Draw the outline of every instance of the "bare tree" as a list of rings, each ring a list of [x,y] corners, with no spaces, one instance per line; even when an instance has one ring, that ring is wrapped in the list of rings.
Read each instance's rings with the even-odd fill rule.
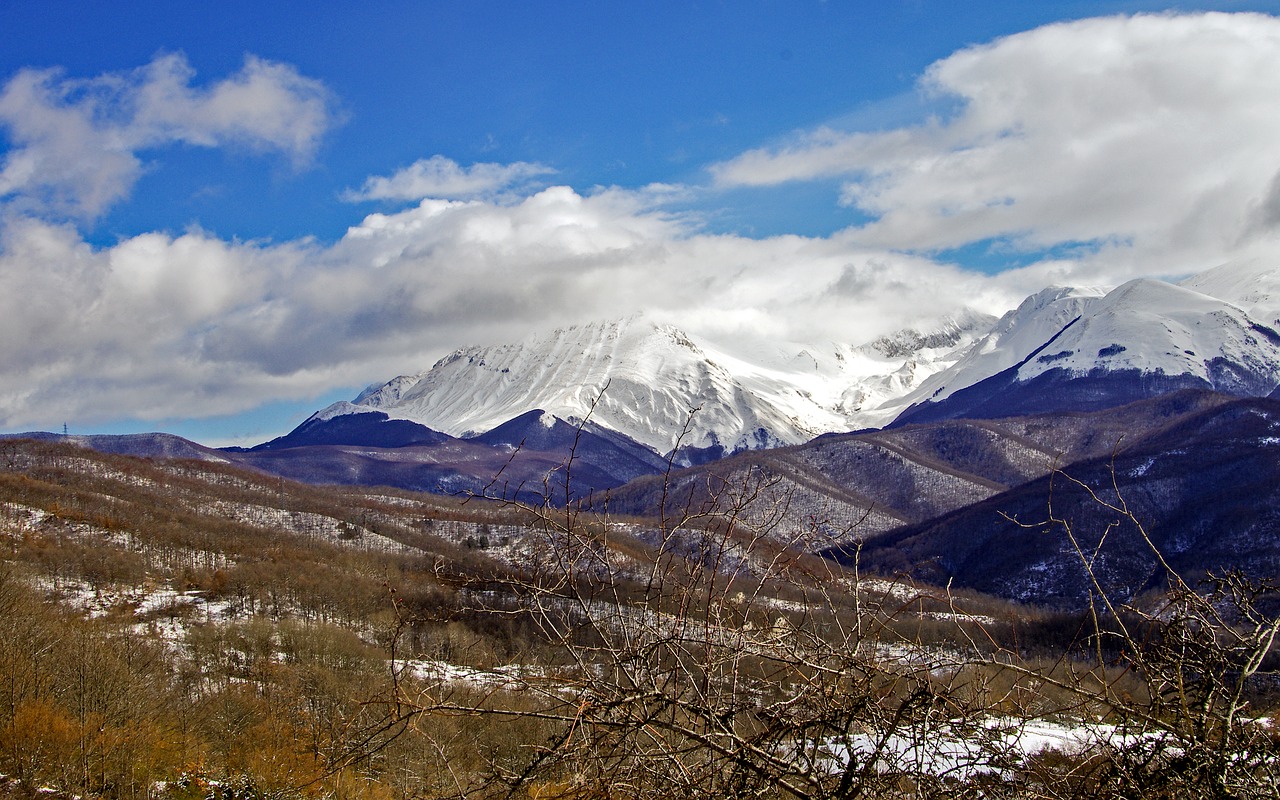
[[[450,792],[462,796],[501,794],[546,797],[830,797],[1277,798],[1277,734],[1258,719],[1251,688],[1275,644],[1278,623],[1258,603],[1274,587],[1228,572],[1200,587],[1189,586],[1162,560],[1170,585],[1163,602],[1142,609],[1113,602],[1092,573],[1093,556],[1065,520],[1055,518],[1050,497],[1050,521],[1074,547],[1097,589],[1080,638],[1056,659],[1036,661],[1017,652],[997,621],[967,613],[952,592],[875,579],[811,555],[850,535],[815,520],[797,530],[788,526],[790,493],[771,476],[758,471],[708,479],[701,501],[673,509],[667,496],[654,525],[622,524],[571,500],[522,509],[533,520],[523,572],[489,597],[485,612],[531,619],[554,655],[538,669],[528,668],[478,697],[442,680],[399,684],[400,719],[426,736],[442,718],[521,719],[532,737],[484,760],[470,776],[454,772]],[[1108,507],[1142,529],[1122,502]]]
[[[1208,574],[1194,587],[1168,563],[1140,520],[1124,500],[1114,475],[1104,494],[1058,470],[1053,477],[1086,491],[1092,501],[1115,516],[1111,527],[1086,541],[1067,519],[1056,515],[1051,491],[1047,524],[1068,542],[1090,580],[1087,639],[1091,646],[1091,668],[1071,674],[1070,681],[1038,674],[1106,723],[1103,749],[1087,754],[1062,775],[1043,776],[1049,797],[1280,798],[1280,740],[1271,720],[1255,704],[1265,696],[1263,666],[1270,666],[1274,704],[1275,648],[1280,625],[1273,603],[1278,588],[1274,578],[1257,580],[1235,569]],[[1154,559],[1167,588],[1156,601],[1123,604],[1114,599],[1094,568],[1109,533],[1121,524],[1134,531]],[[1270,613],[1263,607],[1272,599]]]

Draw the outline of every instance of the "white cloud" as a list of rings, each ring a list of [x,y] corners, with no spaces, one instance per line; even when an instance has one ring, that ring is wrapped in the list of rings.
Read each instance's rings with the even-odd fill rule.
[[[451,199],[470,199],[495,197],[508,190],[525,186],[534,179],[554,173],[554,169],[537,163],[519,162],[509,164],[477,163],[465,168],[440,154],[427,159],[422,159],[388,176],[375,176],[367,178],[361,189],[344,192],[343,198],[351,202],[374,200],[420,200],[424,198]]]
[[[562,186],[528,189],[549,170],[536,164],[457,164],[439,155],[365,184],[351,199],[416,199],[417,205],[394,213],[370,214],[332,245],[225,242],[202,232],[141,235],[105,248],[90,247],[72,227],[10,213],[0,226],[0,427],[80,425],[124,417],[193,417],[231,413],[428,367],[436,357],[462,344],[512,341],[537,328],[648,311],[713,337],[859,341],[969,305],[997,313],[1050,282],[1110,283],[1141,273],[1195,271],[1243,254],[1280,263],[1280,104],[1280,22],[1268,16],[1213,14],[1099,19],[1053,25],[957,53],[929,68],[925,88],[963,101],[953,117],[881,133],[812,132],[788,148],[754,151],[714,168],[719,184],[742,185],[842,176],[847,200],[872,215],[872,223],[825,238],[713,235],[664,208],[681,187],[579,191]],[[166,57],[135,73],[75,83],[50,73],[22,72],[0,91],[0,115],[15,145],[0,171],[0,191],[37,209],[63,206],[91,215],[119,198],[137,177],[139,150],[172,141],[265,148],[306,160],[332,116],[324,92],[288,67],[251,61],[238,76],[197,90],[181,57]],[[1055,250],[1027,267],[989,276],[939,262],[927,251],[998,238],[1033,252],[1065,243],[1092,242],[1082,255]]]
[[[131,124],[142,133],[142,141],[179,141],[213,148],[228,143],[285,153],[301,166],[310,160],[333,120],[329,93],[321,82],[300,75],[294,67],[249,55],[241,71],[205,89],[193,89],[190,84],[196,74],[181,55],[169,55],[157,59],[141,71],[136,87],[137,114]]]
[[[248,56],[240,72],[206,87],[193,87],[194,72],[182,54],[161,55],[141,69],[83,80],[69,78],[55,70],[22,70],[0,88],[0,124],[12,145],[0,166],[0,196],[20,210],[92,218],[128,194],[143,169],[137,153],[174,142],[209,147],[231,145],[286,154],[296,166],[305,165],[313,156],[325,131],[333,124],[332,100],[322,84],[299,74],[293,67]]]
[[[752,151],[712,168],[720,185],[769,185],[794,180],[847,175],[842,199],[873,217],[852,238],[864,246],[930,251],[1001,238],[1029,251],[1080,241],[1103,245],[1114,268],[1173,272],[1197,268],[1275,230],[1280,162],[1280,19],[1257,14],[1196,14],[1101,18],[1055,24],[963,50],[930,66],[922,81],[922,90],[961,104],[952,116],[877,134],[819,129],[782,148]]]
[[[664,191],[606,190],[584,196],[566,187],[551,187],[517,202],[427,200],[396,214],[371,214],[333,245],[229,243],[195,230],[180,236],[147,233],[98,250],[84,243],[75,229],[27,219],[9,219],[0,246],[0,427],[57,426],[67,419],[81,425],[129,416],[189,418],[242,411],[272,400],[310,397],[336,386],[356,386],[427,366],[460,344],[513,341],[536,329],[646,310],[700,332],[723,338],[774,336],[782,339],[864,341],[897,326],[953,309],[961,297],[994,311],[1019,299],[991,279],[919,258],[876,251],[841,241],[788,236],[762,240],[705,234],[651,205]]]

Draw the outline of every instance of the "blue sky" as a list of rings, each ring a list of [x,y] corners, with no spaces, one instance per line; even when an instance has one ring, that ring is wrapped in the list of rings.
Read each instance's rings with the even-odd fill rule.
[[[1047,14],[1054,4],[1003,3],[975,10],[967,3],[774,3],[561,4],[495,3],[321,3],[309,4],[130,4],[131,13],[103,4],[7,4],[0,25],[7,33],[0,63],[6,75],[28,66],[61,68],[75,78],[134,69],[161,53],[184,52],[200,82],[239,70],[246,53],[293,65],[331,90],[339,120],[326,135],[313,168],[299,174],[241,153],[164,147],[125,204],[112,208],[89,232],[98,243],[158,228],[177,230],[194,223],[223,236],[255,238],[339,237],[360,211],[337,201],[340,190],[437,153],[461,163],[531,161],[554,166],[558,181],[577,187],[705,181],[704,166],[801,129],[846,117],[876,127],[919,114],[917,102],[901,102],[925,66],[957,48],[1054,19],[1106,8],[1106,4],[1077,3]],[[809,212],[782,223],[768,204],[746,196],[726,203],[714,224],[778,231],[826,232],[849,223],[850,214],[839,214],[828,186],[827,197],[809,202]]]
[[[0,6],[0,334],[0,429],[164,430],[206,441],[259,441],[287,430],[309,411],[374,381],[421,369],[455,346],[508,339],[542,326],[656,308],[711,336],[857,340],[969,305],[996,313],[1046,281],[1116,282],[1139,274],[1173,275],[1270,253],[1271,178],[1280,169],[1270,109],[1280,87],[1275,19],[1280,3],[988,2],[824,2],[656,3],[126,3],[7,3]],[[833,287],[863,286],[857,297],[839,297]]]

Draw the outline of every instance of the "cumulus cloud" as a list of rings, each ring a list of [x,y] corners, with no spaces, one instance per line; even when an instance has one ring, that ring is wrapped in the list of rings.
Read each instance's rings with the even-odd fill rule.
[[[537,164],[460,164],[439,155],[364,184],[350,199],[413,199],[411,208],[368,215],[336,242],[227,242],[200,231],[135,236],[108,247],[91,247],[73,226],[13,212],[0,218],[0,426],[8,428],[118,419],[225,414],[422,369],[456,346],[517,340],[537,328],[646,311],[713,338],[859,342],[969,305],[996,314],[1048,283],[1113,282],[1144,273],[1196,271],[1241,255],[1280,263],[1280,105],[1280,21],[1267,16],[1210,14],[1097,19],[1053,25],[958,52],[930,67],[922,86],[960,104],[951,116],[888,132],[814,131],[787,147],[753,151],[713,169],[721,186],[844,177],[844,199],[869,214],[872,222],[827,237],[715,235],[669,207],[687,188],[664,186],[584,192],[536,183],[551,171]],[[333,115],[325,92],[289,67],[252,60],[233,78],[198,89],[181,57],[167,56],[136,72],[77,82],[46,72],[21,72],[0,91],[0,117],[14,144],[0,170],[0,191],[12,199],[93,214],[118,199],[137,177],[139,151],[171,141],[261,148],[306,161]],[[1033,253],[1029,266],[988,275],[941,262],[935,251],[990,240]]]
[[[920,88],[941,101],[959,101],[954,114],[915,126],[873,133],[816,129],[784,147],[751,151],[711,169],[720,185],[772,185],[787,181],[847,175],[842,200],[873,217],[854,237],[865,246],[928,251],[999,239],[1028,251],[1084,242],[1105,250],[1109,259],[1138,259],[1125,267],[1171,272],[1198,268],[1258,235],[1274,235],[1280,155],[1280,20],[1263,14],[1208,14],[1099,18],[1050,25],[959,51],[929,67]]]
[[[510,190],[525,186],[533,180],[556,172],[551,168],[538,163],[516,162],[510,164],[478,163],[466,168],[440,154],[426,159],[421,159],[389,176],[374,176],[367,179],[360,190],[349,190],[342,195],[344,199],[351,202],[375,200],[420,200],[424,198],[455,199],[469,199],[493,197]]]
[[[337,385],[359,385],[430,366],[437,357],[462,344],[513,341],[538,328],[646,311],[712,337],[863,341],[905,323],[954,309],[960,296],[994,311],[1018,299],[989,278],[920,258],[856,247],[840,241],[789,236],[761,240],[703,233],[651,203],[662,192],[606,190],[584,196],[567,187],[550,187],[515,203],[429,199],[395,214],[370,214],[336,243],[229,243],[195,229],[179,236],[146,233],[105,248],[89,247],[72,227],[27,219],[9,219],[0,239],[0,424],[9,428],[120,418],[195,417],[240,411],[270,400],[311,396]]]
[[[167,54],[136,70],[83,79],[69,78],[57,70],[26,69],[16,74],[0,90],[0,125],[12,145],[0,166],[0,196],[25,212],[52,213],[90,220],[127,195],[143,169],[137,153],[173,142],[205,147],[230,146],[283,153],[297,166],[304,166],[314,155],[322,136],[334,120],[333,104],[326,87],[289,66],[249,56],[238,73],[205,87],[193,86],[194,72],[182,54]]]

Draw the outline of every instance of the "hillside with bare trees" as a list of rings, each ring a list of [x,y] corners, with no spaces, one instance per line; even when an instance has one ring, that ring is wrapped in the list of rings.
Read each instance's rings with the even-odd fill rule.
[[[1142,607],[1110,605],[1104,594],[1084,614],[1066,614],[868,574],[856,558],[843,565],[811,555],[834,539],[821,525],[793,525],[781,481],[758,472],[695,503],[666,505],[650,518],[606,517],[573,505],[497,503],[394,491],[308,486],[208,461],[138,459],[53,443],[10,439],[0,445],[0,526],[5,562],[0,570],[0,766],[6,794],[153,798],[380,797],[997,797],[1276,796],[1277,734],[1266,718],[1275,707],[1275,619],[1265,611],[1270,589],[1231,572],[1198,589],[1170,577],[1167,593]]]

